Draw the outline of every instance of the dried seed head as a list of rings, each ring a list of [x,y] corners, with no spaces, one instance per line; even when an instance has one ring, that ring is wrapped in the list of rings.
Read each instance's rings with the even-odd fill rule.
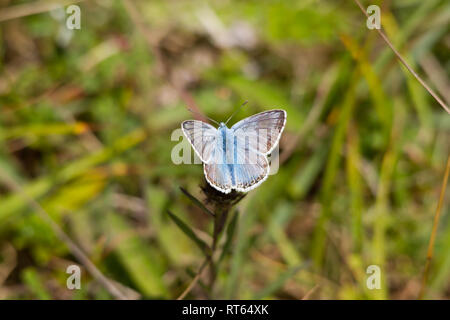
[[[222,212],[227,211],[245,197],[246,193],[238,192],[234,190],[227,194],[221,192],[210,186],[205,180],[201,188],[206,198],[206,203],[213,206],[215,212]]]

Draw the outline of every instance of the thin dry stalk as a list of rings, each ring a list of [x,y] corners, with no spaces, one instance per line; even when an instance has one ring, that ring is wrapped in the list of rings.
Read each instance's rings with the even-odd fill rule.
[[[303,296],[301,300],[309,300],[310,296],[319,288],[319,284],[317,284],[312,288]]]
[[[450,109],[440,98],[425,82],[412,68],[395,48],[388,38],[381,29],[376,29],[377,31],[383,39],[392,50],[397,57],[400,61],[408,70],[419,82],[430,94],[441,106],[446,112],[450,114]],[[370,17],[362,5],[358,0],[354,0],[364,14],[365,14],[368,19]]]
[[[60,240],[66,244],[70,251],[84,266],[89,273],[114,297],[121,300],[126,300],[129,298],[118,289],[116,285],[101,272],[90,260],[86,255],[72,240],[51,217],[42,207],[37,201],[27,195],[27,193],[23,190],[21,186],[12,179],[0,168],[0,177],[10,189],[22,196],[27,203],[38,213],[41,218],[48,223]]]
[[[419,299],[423,299],[425,292],[427,282],[432,258],[433,256],[434,243],[436,237],[437,229],[439,222],[440,214],[444,201],[445,192],[448,180],[450,169],[450,153],[447,160],[447,164],[442,185],[438,204],[434,218],[432,230],[430,237],[428,249],[427,254],[427,258],[423,275],[421,287],[419,295]]]
[[[78,3],[85,0],[64,0],[62,1],[38,1],[17,5],[12,6],[5,8],[0,11],[0,22],[18,18],[49,11],[66,6],[72,4]]]
[[[205,269],[208,264],[209,259],[207,257],[200,267],[196,275],[192,281],[189,285],[177,299],[178,300],[183,300],[187,294],[191,291],[199,280],[203,273]]]

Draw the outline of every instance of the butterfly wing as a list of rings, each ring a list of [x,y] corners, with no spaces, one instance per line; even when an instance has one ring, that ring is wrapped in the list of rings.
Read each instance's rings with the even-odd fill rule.
[[[259,153],[254,156],[244,159],[246,153],[241,153],[237,150],[237,157],[238,163],[233,164],[233,170],[234,176],[233,183],[233,188],[241,192],[247,192],[252,189],[256,188],[258,186],[267,179],[270,167],[267,159],[266,155]]]
[[[215,145],[209,162],[204,164],[204,171],[205,177],[209,184],[216,189],[224,193],[228,193],[231,192],[233,185],[232,181],[233,181],[230,168],[232,168],[232,164],[227,163],[224,159],[225,152],[223,149],[223,142],[221,138],[216,138]]]
[[[286,120],[286,111],[279,109],[275,109],[260,113],[244,119],[232,126],[231,130],[233,130],[235,135],[238,139],[238,144],[265,155],[271,153],[278,143],[285,126]]]
[[[283,110],[269,110],[244,119],[233,125],[231,129],[235,138],[235,146],[236,160],[233,166],[234,180],[233,186],[237,191],[246,192],[257,187],[267,179],[270,168],[267,156],[276,146],[284,129],[286,121],[286,112]]]
[[[217,129],[214,127],[204,122],[195,120],[185,120],[181,125],[183,133],[186,137],[192,146],[194,150],[202,162],[206,163],[211,160],[212,153],[216,144],[217,136]]]

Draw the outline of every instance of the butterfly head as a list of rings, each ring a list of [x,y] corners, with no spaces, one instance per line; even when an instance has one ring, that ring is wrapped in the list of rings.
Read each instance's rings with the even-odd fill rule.
[[[219,125],[219,129],[222,128],[226,127],[226,123],[222,122],[220,122]]]

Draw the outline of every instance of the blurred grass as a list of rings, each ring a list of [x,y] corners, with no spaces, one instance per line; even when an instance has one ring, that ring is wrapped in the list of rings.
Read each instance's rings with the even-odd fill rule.
[[[232,121],[272,108],[284,108],[289,116],[280,146],[282,162],[279,171],[241,201],[219,245],[220,265],[214,292],[208,292],[202,282],[189,293],[188,298],[285,299],[377,299],[410,299],[418,296],[433,219],[449,149],[450,118],[398,61],[374,31],[367,30],[364,17],[352,1],[310,1],[283,2],[263,1],[187,1],[133,1],[149,33],[144,35],[121,1],[79,3],[82,14],[81,30],[68,31],[57,13],[44,12],[0,22],[0,169],[22,186],[82,248],[104,274],[145,298],[177,298],[189,284],[205,256],[196,244],[211,242],[212,221],[202,208],[181,192],[181,186],[197,199],[204,199],[199,187],[204,181],[201,165],[175,165],[171,160],[171,149],[180,141],[171,141],[172,132],[192,116],[186,109],[186,96],[180,96],[180,88],[190,94],[200,110],[217,121],[225,120],[244,99],[250,102]],[[84,271],[81,291],[66,290],[66,265],[79,263],[49,227],[5,181],[0,181],[0,299],[106,299],[112,296]],[[421,68],[424,56],[431,56],[438,62],[439,74],[450,75],[448,29],[450,6],[445,0],[404,0],[395,2],[375,1],[382,9],[382,25],[387,35],[418,73],[428,80],[427,70]],[[447,190],[438,230],[426,298],[450,299],[450,220]],[[376,263],[382,270],[382,290],[368,290],[366,268]],[[193,232],[188,238],[167,215],[168,209]],[[26,3],[32,1],[5,1],[0,9]],[[438,86],[448,89],[449,81]]]

